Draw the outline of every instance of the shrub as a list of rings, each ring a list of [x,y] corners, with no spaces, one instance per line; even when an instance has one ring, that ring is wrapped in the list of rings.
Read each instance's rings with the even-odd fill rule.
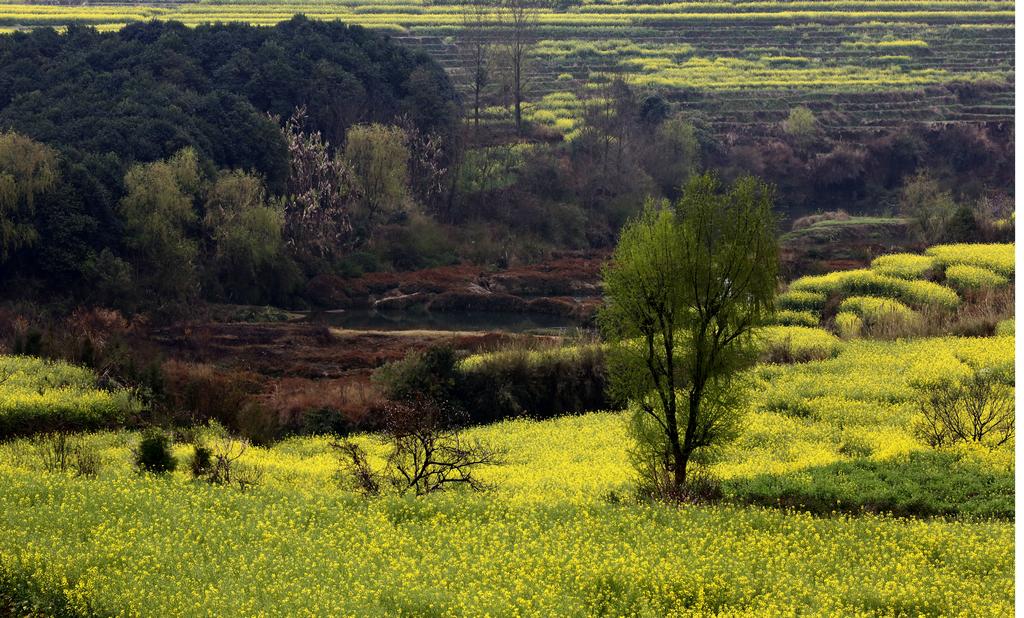
[[[607,381],[603,349],[598,344],[582,344],[543,349],[530,349],[516,345],[488,353],[472,355],[458,363],[451,349],[437,349],[411,354],[401,361],[385,365],[374,374],[373,381],[379,385],[388,398],[397,401],[407,401],[422,397],[445,402],[466,413],[465,420],[472,423],[482,423],[524,416],[540,418],[608,408],[611,403],[607,394]]]
[[[1001,336],[1015,336],[1015,318],[1009,318],[1001,321],[996,325],[995,334]]]
[[[73,466],[76,476],[92,478],[97,477],[102,467],[102,459],[99,453],[85,444],[79,443],[75,450]]]
[[[48,472],[64,473],[71,468],[74,454],[74,448],[68,434],[63,432],[55,432],[39,436],[33,441],[35,449],[43,469]]]
[[[248,441],[235,439],[225,435],[215,441],[211,450],[212,460],[206,479],[212,484],[228,486],[233,486],[244,492],[262,483],[264,473],[262,468],[244,463],[239,461],[248,449],[249,445]]]
[[[834,321],[837,332],[842,339],[852,339],[860,336],[863,328],[863,321],[857,314],[850,312],[840,312],[835,317]]]
[[[460,486],[479,491],[488,487],[475,475],[480,467],[499,465],[504,452],[476,439],[467,439],[456,427],[464,423],[460,413],[444,402],[417,396],[409,400],[389,403],[383,410],[383,433],[390,446],[383,469],[378,471],[371,467],[365,450],[353,442],[346,440],[331,444],[338,457],[339,467],[337,477],[342,483],[354,485],[354,489],[367,496],[379,494],[386,483],[401,495],[410,491],[418,496]]]
[[[190,470],[194,478],[202,478],[208,475],[212,469],[212,461],[213,455],[211,449],[201,444],[195,444],[193,448],[193,453],[190,462]]]
[[[171,451],[170,439],[163,431],[156,429],[150,429],[143,433],[139,444],[134,453],[134,462],[137,469],[141,472],[148,472],[158,474],[162,474],[174,471],[178,464]]]
[[[793,107],[784,123],[783,128],[786,134],[792,136],[800,145],[806,145],[812,142],[819,135],[820,129],[818,122],[811,110],[803,106]]]
[[[521,348],[509,348],[492,353],[470,357],[459,365],[457,400],[469,414],[471,422],[488,422],[524,416],[542,418],[610,408],[614,403],[607,393],[607,372],[603,347],[596,344],[582,344],[539,350],[528,350]]]
[[[974,290],[1004,286],[1009,282],[1005,277],[985,268],[963,264],[952,264],[946,270],[946,279],[949,284],[960,289]]]
[[[949,225],[953,218],[956,210],[956,205],[950,192],[942,190],[939,182],[924,172],[920,173],[907,180],[900,195],[900,212],[909,219],[910,228],[922,242],[931,243],[944,239]]]
[[[772,323],[777,325],[792,326],[800,326],[815,327],[819,325],[820,320],[818,316],[809,311],[785,310],[777,310],[772,317]]]
[[[82,441],[65,432],[54,432],[37,436],[32,442],[36,454],[43,469],[49,472],[62,473],[73,471],[75,476],[86,477],[96,477],[101,469],[102,462],[98,452]]]
[[[337,434],[343,435],[353,431],[374,429],[375,413],[381,409],[386,400],[381,385],[367,381],[346,379],[330,380],[315,380],[293,377],[276,381],[271,390],[262,397],[261,404],[285,432],[295,432],[310,435]]]
[[[916,334],[924,336],[954,335],[972,337],[986,337],[994,335],[1000,322],[1013,315],[1015,291],[1011,285],[998,288],[992,288],[977,290],[969,290],[965,292],[966,302],[952,312],[927,308],[921,311],[923,328]]]
[[[454,350],[449,347],[435,347],[422,352],[415,352],[408,355],[402,360],[386,364],[374,373],[373,379],[376,384],[380,385],[387,398],[397,401],[407,400],[419,396],[441,401],[452,400],[456,379],[456,358]]]
[[[487,487],[475,474],[480,467],[498,465],[501,461],[502,452],[478,440],[469,440],[452,427],[460,424],[453,410],[443,402],[418,397],[414,401],[393,403],[386,408],[384,421],[385,433],[392,447],[388,455],[386,477],[401,494],[411,490],[418,496],[436,492],[451,487],[464,486],[474,490],[481,490]]]
[[[373,470],[369,464],[365,450],[355,443],[348,440],[344,440],[340,442],[331,443],[338,457],[339,463],[338,479],[343,482],[352,481],[356,490],[367,496],[380,494],[381,482],[380,474]]]
[[[195,364],[169,360],[162,367],[165,392],[162,399],[162,408],[169,421],[188,424],[215,420],[232,430],[258,443],[268,443],[282,431],[277,417],[264,407],[257,398],[263,385],[262,379],[256,374],[239,371],[225,371],[208,364]]]

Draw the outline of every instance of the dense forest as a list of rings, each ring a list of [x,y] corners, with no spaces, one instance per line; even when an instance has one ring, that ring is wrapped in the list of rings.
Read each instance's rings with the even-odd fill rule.
[[[71,27],[64,36],[49,29],[0,38],[0,114],[3,192],[3,277],[51,288],[94,294],[99,303],[127,297],[135,284],[174,299],[190,296],[204,275],[208,296],[227,294],[211,283],[232,270],[244,299],[286,302],[300,275],[280,244],[295,241],[297,222],[331,199],[321,193],[305,203],[299,193],[329,192],[343,170],[323,157],[326,143],[341,144],[351,126],[361,125],[362,151],[350,140],[353,167],[365,172],[395,133],[375,123],[403,124],[402,142],[414,133],[449,142],[457,120],[453,90],[443,71],[424,54],[408,51],[365,29],[298,18],[271,29],[228,24],[190,28],[177,23],[141,23],[107,35],[86,27]],[[297,149],[312,150],[301,171]],[[292,117],[292,142],[281,126]],[[278,283],[255,285],[269,273]]]

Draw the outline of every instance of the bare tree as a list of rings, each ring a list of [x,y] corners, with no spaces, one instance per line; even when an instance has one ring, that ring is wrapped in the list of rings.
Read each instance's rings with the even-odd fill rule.
[[[467,80],[472,96],[473,121],[474,131],[478,132],[483,93],[490,80],[491,44],[488,29],[489,24],[494,18],[493,8],[484,0],[473,0],[464,6],[463,19],[463,27],[459,34],[462,40],[461,47],[469,53],[469,65],[467,75]]]
[[[249,444],[246,440],[242,440],[223,435],[214,441],[212,448],[206,448],[200,444],[196,445],[192,469],[194,476],[215,485],[234,486],[243,492],[260,484],[264,475],[263,468],[244,464],[239,461],[248,449]]]
[[[399,493],[413,492],[419,496],[442,490],[450,486],[463,485],[477,491],[486,489],[487,485],[475,475],[481,466],[501,464],[504,452],[481,441],[467,439],[455,426],[456,418],[450,407],[443,403],[421,396],[408,401],[390,403],[384,410],[384,432],[391,445],[384,470],[380,472],[373,471],[368,463],[365,451],[353,442],[345,441],[334,445],[339,455],[342,475],[354,477],[357,488],[365,494],[372,495],[379,493],[382,479],[387,481]]]
[[[320,259],[330,256],[352,241],[351,209],[358,197],[351,171],[343,159],[332,154],[328,145],[319,132],[306,133],[304,126],[306,114],[305,108],[298,108],[283,126],[290,157],[290,170],[288,182],[288,197],[285,204],[284,236],[287,244],[299,258]]]
[[[1014,434],[1014,391],[1011,381],[1012,369],[997,368],[975,370],[968,378],[957,381],[947,381],[923,387],[918,404],[923,419],[916,427],[917,434],[932,446],[938,447],[960,443],[976,443],[999,447],[1011,440]]]
[[[533,0],[503,0],[500,14],[504,33],[504,46],[511,73],[511,84],[514,107],[514,117],[517,133],[521,136],[523,132],[522,115],[522,108],[529,50],[535,44],[537,23],[537,3]]]
[[[459,154],[459,145],[454,139],[448,141],[439,133],[425,133],[418,128],[407,115],[399,119],[398,124],[406,134],[406,143],[409,153],[408,163],[410,188],[414,199],[422,205],[426,212],[443,221],[449,221],[456,175],[452,172],[458,164]]]
[[[380,493],[380,474],[374,471],[369,464],[365,450],[355,443],[347,440],[331,444],[338,456],[340,466],[339,477],[345,479],[352,478],[357,489],[365,495],[376,495]]]

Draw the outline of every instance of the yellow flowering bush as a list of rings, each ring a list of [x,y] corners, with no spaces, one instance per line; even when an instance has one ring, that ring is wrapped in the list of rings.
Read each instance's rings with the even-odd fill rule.
[[[933,256],[902,253],[879,256],[871,262],[871,270],[883,275],[907,279],[915,279],[923,277],[936,266],[936,260]]]
[[[1007,278],[986,268],[964,264],[952,264],[946,270],[946,278],[949,284],[960,289],[971,289],[994,288],[1008,284]]]
[[[952,289],[927,280],[909,280],[883,275],[867,268],[847,271],[839,271],[821,275],[801,277],[790,284],[789,290],[814,292],[826,294],[887,296],[917,307],[932,306],[947,309],[957,307],[960,298]]]
[[[64,363],[23,356],[0,356],[0,438],[50,429],[59,426],[83,429],[96,428],[122,421],[137,405],[130,393],[125,389],[107,390],[98,388],[95,374],[89,369]]]
[[[959,264],[984,268],[995,272],[1006,277],[1011,277],[1014,273],[1015,260],[1014,243],[1006,244],[954,244],[934,246],[926,250],[926,254],[933,256],[940,265],[946,266]]]
[[[799,326],[814,327],[818,326],[820,321],[818,316],[810,311],[806,311],[782,309],[776,311],[772,317],[773,323],[778,325]]]
[[[779,295],[776,300],[777,306],[782,309],[815,311],[820,310],[821,306],[825,303],[827,298],[826,294],[818,292],[795,290],[789,290]]]
[[[858,314],[852,312],[840,311],[834,318],[836,330],[841,338],[846,339],[856,338],[861,335],[863,325],[863,321]]]
[[[799,361],[828,358],[838,354],[842,344],[836,336],[820,328],[813,328],[805,326],[768,326],[759,330],[755,335],[758,344],[769,358],[779,358]]]

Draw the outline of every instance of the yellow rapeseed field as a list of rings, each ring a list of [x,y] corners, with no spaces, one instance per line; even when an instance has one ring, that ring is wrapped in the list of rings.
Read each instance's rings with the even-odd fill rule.
[[[327,438],[292,438],[268,449],[250,448],[244,460],[266,471],[264,484],[246,493],[189,479],[183,466],[169,478],[139,477],[130,468],[131,449],[139,438],[132,432],[93,434],[81,438],[99,452],[105,465],[95,480],[41,472],[31,444],[22,440],[0,445],[0,580],[16,590],[38,590],[36,611],[139,616],[302,616],[325,615],[509,616],[832,615],[836,616],[915,615],[1004,616],[1013,611],[1013,523],[997,521],[905,520],[876,515],[820,517],[780,510],[733,506],[672,506],[628,500],[631,483],[624,418],[620,413],[598,413],[539,422],[519,420],[471,429],[471,435],[507,449],[505,465],[487,470],[485,477],[495,488],[487,493],[448,492],[423,498],[399,497],[362,498],[342,489],[335,478],[337,466]],[[835,359],[792,365],[761,365],[750,372],[751,396],[744,432],[712,468],[724,480],[767,474],[791,474],[855,457],[889,461],[926,448],[911,434],[913,385],[1013,360],[1013,337],[981,339],[941,338],[899,342],[854,341],[843,344]],[[967,453],[980,467],[1013,471],[1012,449]],[[360,436],[375,462],[384,449],[374,436]],[[861,453],[853,456],[842,447],[856,439]],[[178,444],[175,454],[184,461],[190,448]]]

